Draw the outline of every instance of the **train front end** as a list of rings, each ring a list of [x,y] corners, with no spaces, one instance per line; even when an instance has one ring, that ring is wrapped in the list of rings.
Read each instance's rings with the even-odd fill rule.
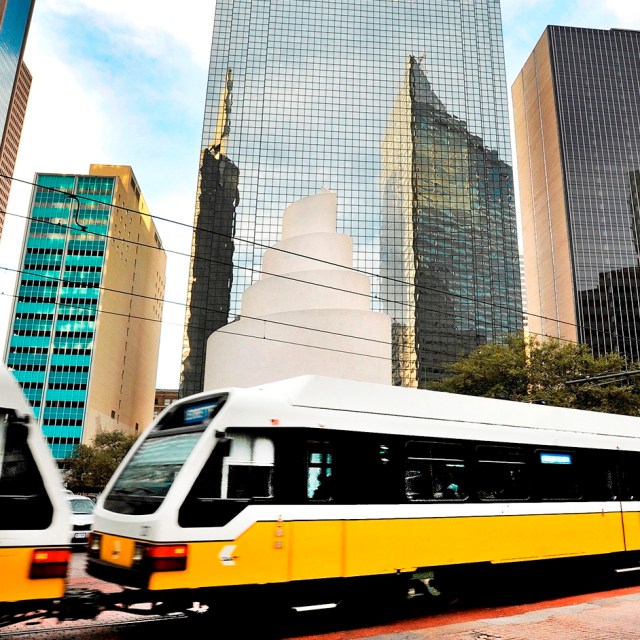
[[[207,395],[203,397],[176,403],[162,413],[133,446],[99,498],[88,546],[87,572],[96,578],[128,588],[126,594],[132,601],[146,602],[163,600],[166,606],[181,610],[196,598],[193,591],[214,586],[215,580],[210,571],[211,557],[223,555],[224,544],[214,539],[215,521],[203,522],[202,518],[220,517],[220,510],[212,509],[212,503],[223,503],[210,495],[217,482],[216,494],[219,498],[225,457],[229,452],[230,444],[226,437],[212,426],[212,420],[225,404],[228,394]],[[217,562],[222,565],[223,559],[218,557]]]

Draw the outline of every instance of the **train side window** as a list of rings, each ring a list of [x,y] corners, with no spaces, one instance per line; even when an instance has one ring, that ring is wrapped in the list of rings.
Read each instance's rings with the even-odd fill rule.
[[[482,501],[507,500],[525,500],[529,498],[529,491],[528,468],[526,464],[525,450],[521,448],[490,445],[477,446],[477,471],[476,478],[478,498]]]
[[[4,414],[0,416],[0,488],[0,512],[4,517],[0,518],[0,529],[24,530],[29,529],[45,529],[50,525],[53,513],[53,507],[47,495],[43,480],[28,444],[28,426],[21,424],[12,424],[8,415]]]
[[[580,453],[581,457],[580,472],[583,499],[593,501],[606,501],[618,499],[619,489],[616,479],[616,463],[611,451],[601,450],[582,450]]]
[[[273,490],[274,443],[270,438],[234,432],[229,456],[223,460],[222,497],[230,499],[273,498]]]
[[[331,501],[334,497],[333,488],[333,455],[328,442],[310,441],[307,445],[307,499],[314,501]]]
[[[467,470],[463,447],[452,443],[435,443],[416,441],[409,441],[406,446],[405,481],[405,495],[410,502],[433,501],[464,500],[468,497],[467,484]]]
[[[624,453],[620,459],[618,476],[620,500],[640,500],[640,453]]]
[[[539,450],[536,453],[538,462],[536,484],[541,500],[575,500],[580,499],[581,494],[576,466],[576,452]]]

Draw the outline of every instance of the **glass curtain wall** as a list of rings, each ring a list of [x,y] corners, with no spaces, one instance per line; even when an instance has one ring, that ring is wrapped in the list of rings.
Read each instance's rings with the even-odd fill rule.
[[[633,361],[640,359],[640,142],[640,33],[636,31],[614,30],[607,31],[559,27],[548,27],[562,151],[572,265],[579,341],[588,344],[597,355],[618,351]]]
[[[200,178],[193,241],[180,394],[202,391],[207,337],[239,315],[243,290],[260,278],[263,250],[280,239],[282,212],[289,203],[329,187],[338,197],[338,231],[354,238],[354,266],[372,277],[371,308],[393,316],[393,383],[418,387],[442,376],[444,365],[477,346],[522,328],[522,304],[510,148],[506,86],[499,0],[270,0],[217,0],[204,121]]]

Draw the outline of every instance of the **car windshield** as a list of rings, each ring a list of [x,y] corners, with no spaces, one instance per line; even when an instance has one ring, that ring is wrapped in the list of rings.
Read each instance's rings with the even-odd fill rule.
[[[75,514],[89,514],[93,513],[95,507],[95,503],[89,499],[84,499],[74,498],[69,501],[71,506],[72,512]]]

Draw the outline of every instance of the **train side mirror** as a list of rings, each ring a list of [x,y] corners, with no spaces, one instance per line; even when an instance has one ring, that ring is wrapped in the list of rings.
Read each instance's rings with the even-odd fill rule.
[[[2,412],[6,412],[8,416],[8,420],[9,424],[28,425],[30,421],[30,418],[28,414],[20,414],[16,411],[12,409],[1,409]]]
[[[223,437],[217,441],[216,446],[216,452],[223,457],[229,456],[231,448],[232,438]]]

